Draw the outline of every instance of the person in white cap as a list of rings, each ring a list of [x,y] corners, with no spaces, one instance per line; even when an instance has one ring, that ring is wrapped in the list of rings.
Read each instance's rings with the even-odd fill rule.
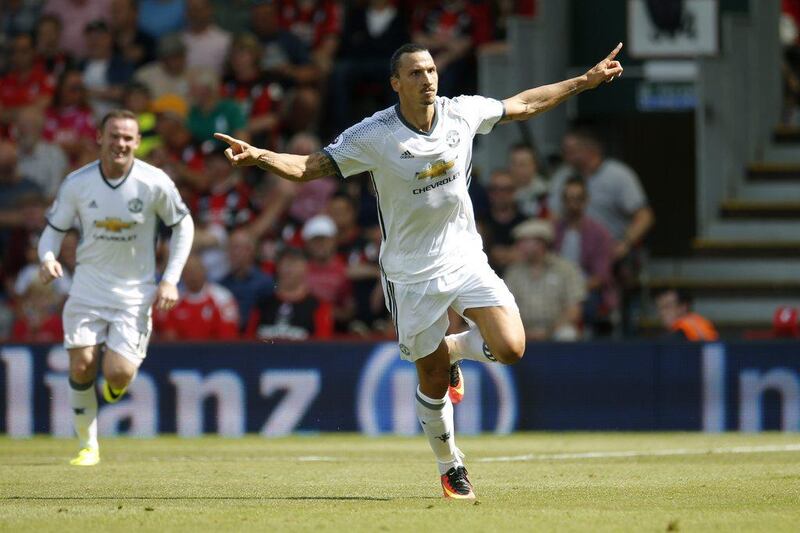
[[[521,359],[525,349],[525,333],[513,296],[488,264],[476,226],[468,189],[472,175],[472,142],[475,135],[488,133],[499,123],[527,119],[553,108],[568,98],[621,75],[623,68],[615,58],[622,47],[622,42],[605,58],[582,76],[524,91],[502,101],[480,96],[437,97],[438,72],[430,52],[422,46],[407,43],[396,50],[390,62],[390,84],[399,97],[399,104],[381,111],[346,130],[324,149],[309,155],[274,153],[220,133],[214,136],[228,143],[227,155],[234,166],[254,165],[292,181],[303,182],[336,173],[343,177],[369,171],[377,195],[379,220],[383,239],[380,256],[385,298],[395,323],[402,357],[415,363],[419,382],[416,397],[416,412],[437,461],[445,498],[475,499],[460,450],[455,445],[452,401],[448,389],[457,400],[464,391],[457,360],[470,359],[511,364]],[[468,332],[445,337],[450,307],[474,324]]]

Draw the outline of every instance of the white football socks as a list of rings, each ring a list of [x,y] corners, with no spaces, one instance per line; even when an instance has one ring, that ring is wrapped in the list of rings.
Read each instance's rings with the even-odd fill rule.
[[[453,406],[447,395],[440,399],[434,399],[424,395],[417,387],[416,398],[416,413],[437,460],[440,475],[444,474],[451,468],[462,464],[462,456],[455,445]]]
[[[488,363],[497,361],[486,346],[483,338],[477,326],[475,326],[464,332],[446,336],[450,347],[450,360],[451,364],[463,359],[473,360],[480,362]]]
[[[93,381],[87,384],[77,384],[70,379],[70,401],[73,412],[73,425],[80,444],[80,449],[87,448],[98,449],[97,430],[97,415],[98,407],[97,397]]]

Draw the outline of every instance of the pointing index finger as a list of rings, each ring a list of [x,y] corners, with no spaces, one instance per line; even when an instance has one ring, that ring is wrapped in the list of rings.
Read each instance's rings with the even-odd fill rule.
[[[617,55],[622,48],[624,43],[620,42],[615,48],[615,49],[610,52],[606,59],[609,60],[613,60]]]
[[[217,139],[225,142],[231,146],[237,145],[241,145],[241,142],[234,138],[222,133],[214,133],[214,137]]]

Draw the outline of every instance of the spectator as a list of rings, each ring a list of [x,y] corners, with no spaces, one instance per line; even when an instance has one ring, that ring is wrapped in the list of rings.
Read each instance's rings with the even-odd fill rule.
[[[492,173],[488,187],[489,203],[489,210],[487,216],[480,222],[484,244],[484,248],[487,252],[490,264],[500,276],[506,268],[515,258],[514,240],[511,236],[511,230],[524,221],[526,217],[519,212],[515,199],[515,193],[516,189],[511,175],[506,170],[499,170]]]
[[[125,87],[123,95],[123,108],[130,110],[137,116],[137,120],[141,137],[141,142],[135,153],[136,158],[146,159],[152,150],[160,146],[162,142],[156,130],[157,117],[153,109],[151,95],[147,86],[138,82],[132,82]]]
[[[692,311],[692,297],[684,290],[670,288],[659,292],[655,297],[658,314],[662,324],[672,338],[691,341],[716,341],[719,337],[715,327],[709,320]]]
[[[84,29],[91,22],[98,20],[108,21],[110,17],[111,4],[106,0],[48,0],[42,12],[58,17],[61,22],[62,30],[60,47],[78,61],[86,57],[87,51],[87,44],[84,38]]]
[[[138,23],[141,30],[157,40],[168,34],[180,31],[184,28],[186,12],[185,0],[139,0],[139,14]]]
[[[139,68],[134,75],[135,80],[148,86],[153,99],[157,100],[166,95],[175,95],[188,102],[189,95],[189,83],[186,56],[186,48],[180,35],[176,34],[169,34],[158,40],[157,61],[149,63]]]
[[[509,172],[514,182],[516,188],[515,197],[520,213],[527,218],[549,218],[549,212],[547,203],[548,187],[544,177],[540,173],[538,162],[533,148],[526,144],[516,144],[509,150]]]
[[[168,312],[160,311],[156,312],[156,327],[163,339],[168,340],[229,340],[238,338],[239,312],[234,297],[227,289],[206,279],[206,271],[198,255],[190,255],[183,271],[183,291],[177,304]]]
[[[187,48],[187,63],[189,68],[201,68],[213,71],[218,79],[222,76],[225,62],[231,45],[231,35],[215,24],[212,17],[213,13],[209,0],[187,0],[186,13],[187,26],[183,34],[183,40]]]
[[[38,277],[34,277],[23,293],[17,300],[16,315],[12,328],[11,342],[26,342],[59,343],[63,340],[62,322],[60,313],[65,297],[52,285],[46,285],[40,281]]]
[[[126,60],[123,56],[114,51],[112,36],[106,22],[99,20],[90,23],[86,26],[85,33],[88,51],[86,60],[82,62],[83,81],[88,93],[88,98],[96,119],[100,119],[113,109],[118,108],[123,96],[124,87],[132,78],[134,71],[134,65]]]
[[[280,19],[281,26],[300,38],[312,52],[314,62],[324,74],[329,73],[339,44],[340,22],[340,7],[332,0],[283,0],[281,4]]]
[[[430,52],[437,67],[439,78],[438,91],[441,96],[453,97],[459,94],[468,93],[470,87],[474,85],[474,66],[473,62],[475,21],[467,5],[466,0],[447,0],[435,4],[423,14],[413,33],[413,41],[427,48]]]
[[[554,213],[559,215],[563,214],[561,203],[561,194],[566,180],[575,173],[581,176],[587,185],[589,200],[587,215],[605,225],[617,242],[614,252],[614,259],[618,261],[628,256],[631,250],[642,242],[653,224],[654,216],[637,175],[626,164],[611,158],[606,158],[600,139],[590,129],[578,128],[567,133],[562,142],[564,160],[568,167],[562,169],[554,176],[551,184],[550,205]]]
[[[586,296],[586,285],[582,275],[577,267],[565,259],[558,257],[549,250],[554,237],[551,223],[544,220],[532,219],[524,222],[513,229],[513,236],[516,241],[520,259],[509,267],[504,277],[505,281],[516,300],[527,336],[534,340],[574,340],[578,339],[581,320],[581,305]]]
[[[302,235],[307,256],[309,260],[307,278],[308,286],[313,295],[322,301],[331,303],[333,307],[333,316],[338,331],[347,331],[349,322],[353,318],[354,306],[352,294],[352,286],[347,274],[347,267],[344,260],[336,253],[336,225],[329,216],[322,214],[311,218],[303,226]]]
[[[49,105],[53,93],[53,89],[49,76],[42,66],[35,61],[35,52],[32,34],[18,34],[11,39],[10,69],[0,79],[0,129],[14,122],[17,112],[24,107],[32,106],[41,111]]]
[[[251,335],[263,340],[271,339],[302,340],[331,338],[333,330],[333,320],[330,303],[322,302],[311,293],[307,283],[308,263],[303,251],[289,247],[283,250],[277,259],[276,274],[276,289],[272,296],[259,301],[252,315],[248,330]]]
[[[34,29],[38,18],[41,5],[41,0],[6,0],[3,4],[0,13],[0,35],[5,36],[10,36],[23,33],[31,33]],[[2,43],[2,37],[0,37],[0,43]]]
[[[232,100],[220,97],[220,82],[216,75],[208,70],[196,70],[189,76],[190,86],[190,99],[191,103],[187,123],[195,142],[206,145],[210,148],[221,143],[213,139],[214,132],[221,132],[245,140],[249,139],[245,130],[246,122],[239,106]]]
[[[138,27],[138,0],[111,0],[112,8],[109,24],[113,38],[115,53],[122,56],[127,62],[132,64],[137,68],[156,59],[156,42],[153,38]]]
[[[59,146],[43,139],[44,117],[38,109],[29,107],[19,111],[14,127],[14,135],[17,145],[18,166],[19,172],[38,185],[48,200],[54,198],[62,180],[67,173],[68,163],[66,155]]]
[[[295,185],[294,197],[288,211],[289,217],[295,222],[301,225],[314,216],[322,213],[338,186],[336,177],[328,176],[308,182]],[[304,155],[309,155],[320,150],[320,141],[315,135],[308,133],[298,133],[293,136],[287,144],[286,151],[293,154]]]
[[[10,216],[0,216],[0,226],[14,226],[22,224],[24,218],[18,208],[23,198],[34,196],[41,196],[41,189],[32,181],[21,174],[19,170],[17,150],[14,144],[8,141],[0,141],[0,211]]]
[[[588,293],[583,308],[583,315],[585,323],[591,326],[596,335],[609,334],[609,314],[616,306],[617,297],[612,272],[613,239],[608,231],[603,225],[586,215],[588,197],[585,184],[580,177],[575,176],[566,181],[562,195],[564,216],[555,223],[555,248],[560,256],[579,266],[586,280]]]
[[[79,237],[77,230],[71,228],[65,235],[59,258],[63,268],[63,273],[62,277],[55,279],[50,286],[54,287],[59,295],[63,296],[65,301],[71,287],[76,263],[76,253]],[[31,284],[38,280],[40,264],[37,253],[37,241],[31,240],[26,253],[27,264],[19,271],[14,282],[13,292],[16,298],[22,298]]]
[[[52,106],[46,110],[43,136],[46,140],[54,143],[61,147],[68,159],[70,168],[74,169],[95,159],[97,151],[96,128],[91,109],[88,105],[86,91],[82,79],[82,74],[79,70],[67,69],[62,74],[57,84]]]
[[[62,24],[60,19],[53,15],[44,14],[40,17],[37,22],[35,33],[36,52],[37,60],[43,67],[52,79],[58,79],[65,69],[73,65],[74,60],[67,52],[62,49],[60,44],[62,29]]]
[[[344,19],[344,23],[338,55],[331,74],[329,89],[329,108],[332,119],[331,129],[336,132],[345,130],[353,121],[353,104],[366,85],[379,87],[375,109],[391,106],[394,97],[386,80],[389,76],[389,60],[393,52],[408,40],[407,22],[400,11],[388,0],[369,0],[366,6],[356,4],[348,7]]]
[[[230,267],[230,273],[221,280],[221,284],[233,294],[238,304],[240,315],[239,330],[245,332],[249,317],[257,302],[272,296],[274,288],[273,278],[260,270],[256,265],[256,243],[252,235],[247,230],[236,230],[230,236],[228,243],[228,260]]]

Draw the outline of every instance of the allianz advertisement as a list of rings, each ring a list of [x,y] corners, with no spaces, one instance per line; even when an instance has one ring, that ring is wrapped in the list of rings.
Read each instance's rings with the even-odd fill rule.
[[[532,344],[522,362],[512,367],[466,362],[463,366],[467,389],[464,401],[455,408],[456,426],[461,434],[485,432],[508,433],[517,430],[680,430],[725,431],[800,430],[800,344],[793,342],[738,343],[701,345],[638,343]],[[189,437],[212,433],[233,437],[253,432],[268,437],[288,434],[344,431],[368,434],[414,434],[420,432],[414,410],[415,366],[400,360],[396,343],[214,344],[154,344],[127,396],[115,405],[100,404],[99,425],[102,434],[147,437],[167,432]],[[6,345],[0,348],[0,432],[20,438],[43,432],[58,436],[72,436],[68,394],[68,356],[61,346]]]

